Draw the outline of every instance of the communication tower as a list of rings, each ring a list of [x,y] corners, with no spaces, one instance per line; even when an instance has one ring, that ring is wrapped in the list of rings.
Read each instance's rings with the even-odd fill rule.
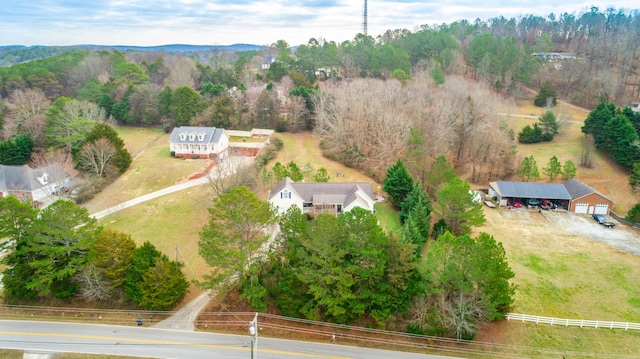
[[[367,16],[367,0],[364,0],[363,11],[363,16],[362,14],[363,19],[362,26],[362,33],[365,35],[367,35],[367,29],[368,25]]]

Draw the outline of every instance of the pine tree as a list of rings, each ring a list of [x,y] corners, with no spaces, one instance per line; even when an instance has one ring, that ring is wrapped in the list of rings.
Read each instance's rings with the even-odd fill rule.
[[[543,173],[547,176],[548,176],[550,181],[553,181],[558,175],[562,174],[562,166],[560,162],[558,160],[556,156],[552,156],[554,157],[551,157],[546,167],[543,168]]]
[[[402,160],[398,160],[394,165],[390,166],[387,170],[387,176],[384,181],[383,186],[384,191],[390,196],[390,201],[395,208],[400,208],[402,203],[413,187],[413,180]]]

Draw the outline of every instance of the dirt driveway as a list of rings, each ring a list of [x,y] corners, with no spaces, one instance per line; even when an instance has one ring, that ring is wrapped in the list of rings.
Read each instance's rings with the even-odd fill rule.
[[[640,256],[640,231],[622,224],[609,217],[608,219],[617,225],[613,228],[607,228],[595,222],[590,215],[569,213],[565,211],[556,212],[528,210],[523,208],[515,209],[490,209],[485,207],[485,213],[489,227],[506,225],[511,226],[514,234],[528,236],[548,241],[563,238],[576,240],[585,239],[600,242],[633,254]],[[490,230],[483,229],[490,233]]]

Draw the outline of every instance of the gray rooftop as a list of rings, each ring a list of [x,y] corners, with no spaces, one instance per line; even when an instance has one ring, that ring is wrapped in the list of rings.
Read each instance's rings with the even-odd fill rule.
[[[170,136],[169,141],[171,143],[181,143],[204,144],[215,143],[219,142],[225,129],[220,128],[210,127],[182,126],[174,128]],[[189,134],[193,135],[193,140],[190,140]],[[181,134],[185,135],[183,139],[179,138]],[[203,139],[199,140],[199,135],[203,135]]]
[[[59,181],[63,178],[54,178],[57,177],[68,177],[68,175],[56,162],[43,167],[33,169],[26,165],[16,166],[0,165],[0,190],[15,191],[34,191],[43,187],[37,178],[42,176],[45,172],[49,177],[48,182]]]
[[[373,200],[373,185],[369,182],[314,182],[308,183],[298,182],[294,182],[288,177],[274,186],[270,193],[270,198],[274,196],[287,186],[306,202],[317,204],[326,203],[338,203],[347,204],[353,202],[356,198],[356,194],[359,190],[363,192]]]
[[[611,199],[589,186],[574,178],[563,182],[563,184],[571,196],[572,199],[576,199],[581,198],[590,194],[595,193],[613,202]]]
[[[570,200],[572,198],[566,187],[562,184],[561,184],[526,182],[508,182],[498,181],[490,184],[493,189],[502,197],[524,198],[532,198],[555,199]]]

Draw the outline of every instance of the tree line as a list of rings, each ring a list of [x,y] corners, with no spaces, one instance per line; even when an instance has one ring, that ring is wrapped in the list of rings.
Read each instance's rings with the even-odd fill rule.
[[[3,272],[2,281],[5,299],[11,303],[27,303],[31,301],[52,298],[68,301],[78,298],[88,302],[131,303],[147,310],[168,310],[186,294],[189,284],[182,273],[180,263],[171,261],[148,242],[138,247],[128,234],[100,227],[95,219],[89,216],[87,210],[69,201],[59,200],[43,209],[34,209],[30,203],[20,201],[12,196],[0,198],[0,236],[3,240],[0,248],[5,254],[1,262],[8,267]]]

